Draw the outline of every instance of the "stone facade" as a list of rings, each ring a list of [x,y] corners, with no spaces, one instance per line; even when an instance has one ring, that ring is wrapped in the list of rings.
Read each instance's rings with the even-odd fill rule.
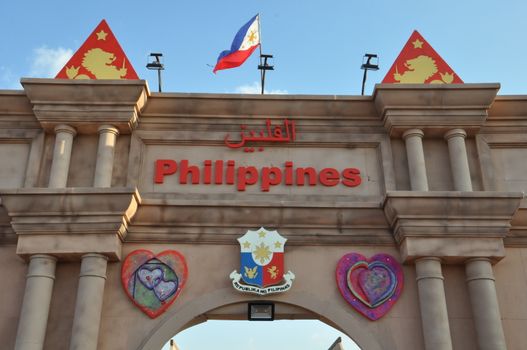
[[[144,81],[83,81],[22,79],[23,91],[0,91],[0,259],[4,284],[0,296],[0,342],[8,349],[121,349],[158,350],[175,333],[209,319],[246,319],[248,300],[275,301],[277,319],[319,319],[347,333],[363,350],[392,349],[527,349],[527,273],[527,205],[522,195],[527,186],[527,96],[497,96],[499,84],[429,85],[377,85],[373,96],[272,96],[151,93]],[[244,190],[229,184],[188,183],[184,184],[178,174],[154,182],[156,160],[186,160],[202,170],[205,160],[234,161],[238,166],[281,167],[288,161],[299,167],[360,169],[362,182],[360,186],[277,184],[264,191],[260,183],[248,184]],[[335,267],[341,256],[352,251],[368,256],[383,252],[395,256],[403,264],[405,285],[399,302],[379,321],[369,321],[349,306],[339,293],[335,281]],[[121,287],[120,272],[122,259],[134,249],[148,249],[155,253],[174,248],[186,257],[189,274],[188,282],[176,302],[160,317],[151,320],[131,303]],[[232,288],[228,273],[239,267],[239,246],[236,240],[248,230],[263,227],[277,230],[288,239],[285,265],[297,275],[291,291],[264,297],[242,294]],[[256,131],[267,122],[280,123],[286,118],[295,122],[297,138],[291,143],[264,142],[253,152],[226,147],[225,135],[239,136],[241,126]]]

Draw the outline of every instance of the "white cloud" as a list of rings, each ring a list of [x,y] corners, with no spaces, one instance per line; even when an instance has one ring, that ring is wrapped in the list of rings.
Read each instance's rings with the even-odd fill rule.
[[[63,67],[71,57],[73,53],[72,49],[67,49],[60,47],[56,48],[49,48],[45,45],[38,48],[34,49],[34,54],[31,63],[30,77],[49,78],[53,78]]]
[[[259,82],[256,81],[251,84],[248,84],[237,87],[235,90],[236,93],[247,94],[260,94],[261,92],[261,87]],[[265,94],[288,94],[287,90],[282,90],[277,89],[273,90],[264,90]]]

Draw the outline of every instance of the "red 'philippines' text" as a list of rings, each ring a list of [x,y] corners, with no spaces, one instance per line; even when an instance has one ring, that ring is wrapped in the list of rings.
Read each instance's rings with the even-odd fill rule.
[[[208,185],[235,185],[238,191],[245,191],[247,186],[255,185],[259,183],[261,191],[268,192],[271,187],[282,184],[288,186],[315,186],[319,184],[325,186],[336,186],[340,184],[349,187],[355,187],[361,184],[360,170],[356,168],[346,168],[341,171],[334,168],[324,168],[319,171],[312,167],[295,167],[292,161],[286,161],[283,167],[268,166],[259,168],[252,166],[237,166],[234,160],[205,160],[202,165],[191,165],[188,160],[180,160],[162,159],[155,162],[154,183],[163,184],[166,176],[177,176],[179,184]]]

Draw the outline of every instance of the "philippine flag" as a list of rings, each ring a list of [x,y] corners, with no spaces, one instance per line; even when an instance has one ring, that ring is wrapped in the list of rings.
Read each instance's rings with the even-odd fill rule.
[[[214,73],[218,70],[233,68],[237,67],[244,63],[245,61],[260,44],[259,27],[259,15],[257,14],[243,26],[240,29],[237,33],[231,45],[231,49],[221,52],[213,71]]]

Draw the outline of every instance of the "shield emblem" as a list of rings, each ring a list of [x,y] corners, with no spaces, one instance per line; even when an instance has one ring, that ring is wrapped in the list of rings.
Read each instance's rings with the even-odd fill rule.
[[[261,288],[281,283],[284,276],[284,247],[287,239],[283,237],[276,231],[269,231],[262,227],[258,230],[254,231],[249,230],[246,234],[238,239],[241,249],[241,271],[242,279],[246,284],[257,286]]]

